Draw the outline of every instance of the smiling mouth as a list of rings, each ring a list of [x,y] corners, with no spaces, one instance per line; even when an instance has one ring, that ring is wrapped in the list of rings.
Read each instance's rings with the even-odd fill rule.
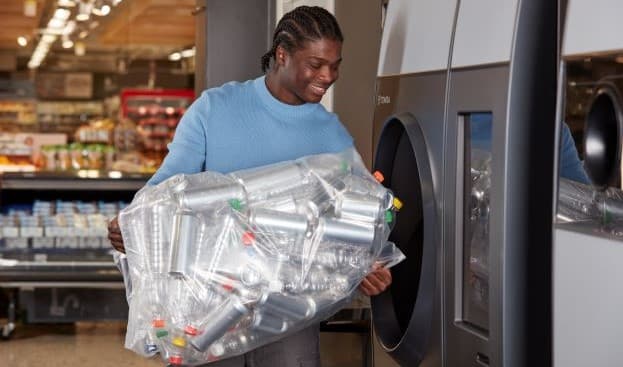
[[[311,88],[314,93],[320,95],[324,95],[326,92],[327,88],[319,87],[320,86],[311,85]]]

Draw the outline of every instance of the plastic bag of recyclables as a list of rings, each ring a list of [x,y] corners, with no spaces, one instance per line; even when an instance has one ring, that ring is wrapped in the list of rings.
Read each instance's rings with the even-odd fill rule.
[[[142,188],[130,205],[120,213],[119,219],[127,255],[122,261],[129,305],[129,316],[125,347],[145,357],[159,353],[171,365],[197,365],[241,354],[326,319],[348,303],[362,279],[377,266],[392,266],[404,259],[404,255],[388,238],[396,210],[402,204],[369,174],[356,151],[352,149],[341,153],[316,155],[224,175],[213,172],[174,176],[158,185]]]

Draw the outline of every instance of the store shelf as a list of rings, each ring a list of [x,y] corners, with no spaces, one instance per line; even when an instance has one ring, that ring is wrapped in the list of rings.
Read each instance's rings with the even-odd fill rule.
[[[20,261],[10,265],[4,265],[0,261],[0,286],[7,286],[6,283],[23,282],[70,282],[74,281],[87,282],[112,282],[117,282],[121,286],[122,277],[115,265],[111,262],[85,262],[81,261],[71,262],[28,262]]]
[[[0,190],[65,190],[94,191],[98,190],[115,191],[136,191],[144,186],[150,175],[103,171],[91,170],[82,170],[74,172],[66,173],[46,172],[4,173],[0,179]]]

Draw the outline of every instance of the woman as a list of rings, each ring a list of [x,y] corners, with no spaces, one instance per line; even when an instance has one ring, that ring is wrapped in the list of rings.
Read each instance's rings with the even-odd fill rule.
[[[195,101],[182,118],[163,164],[147,184],[156,184],[176,174],[190,174],[208,170],[224,173],[298,158],[307,155],[341,151],[353,146],[353,140],[335,114],[327,112],[319,102],[328,89],[338,78],[343,37],[336,18],[323,8],[301,6],[284,15],[274,32],[272,48],[262,58],[262,68],[266,75],[243,83],[233,82],[206,91]],[[283,366],[320,366],[318,325],[240,356],[210,364],[215,367],[244,366],[264,367]],[[385,290],[392,280],[388,270],[380,268],[364,279],[359,288],[365,295],[375,295]],[[113,247],[120,251],[124,250],[121,236],[116,219],[109,225],[109,238]]]

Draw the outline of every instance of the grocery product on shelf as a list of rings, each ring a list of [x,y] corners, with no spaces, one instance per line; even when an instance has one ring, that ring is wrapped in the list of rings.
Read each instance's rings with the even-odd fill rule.
[[[65,253],[70,250],[83,249],[98,249],[106,253],[109,248],[107,237],[107,221],[116,215],[127,204],[123,202],[90,202],[57,200],[53,201],[43,201],[35,200],[32,205],[5,208],[6,214],[0,215],[0,223],[2,227],[0,234],[0,257],[12,258],[21,255],[25,255],[34,250],[40,252],[44,250],[49,253],[57,253],[61,251]]]
[[[194,91],[185,89],[179,90],[152,90],[128,89],[121,92],[121,103],[122,117],[132,120],[136,125],[139,146],[143,155],[159,162],[163,159],[167,151],[167,144],[171,141],[180,118],[194,99]]]

